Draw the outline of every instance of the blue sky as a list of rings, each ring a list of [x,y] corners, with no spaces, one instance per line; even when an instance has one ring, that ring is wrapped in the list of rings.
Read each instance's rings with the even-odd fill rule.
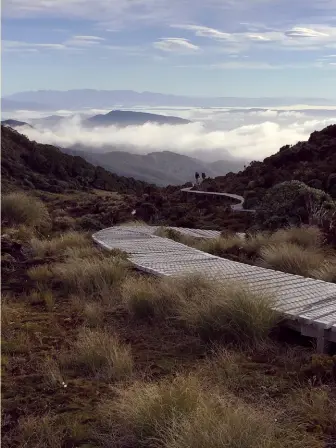
[[[186,95],[258,97],[263,96],[290,97],[319,97],[336,98],[336,0],[92,0],[4,0],[2,29],[3,95],[25,90],[91,88],[145,90]]]

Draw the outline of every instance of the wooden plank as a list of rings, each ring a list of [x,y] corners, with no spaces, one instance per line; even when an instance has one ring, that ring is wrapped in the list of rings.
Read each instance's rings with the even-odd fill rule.
[[[233,281],[238,284],[244,284],[252,291],[265,293],[273,296],[276,300],[274,307],[292,321],[301,322],[302,332],[314,334],[318,341],[318,348],[322,349],[326,345],[326,341],[336,339],[336,285],[331,283],[312,279],[245,264],[214,256],[165,238],[155,236],[154,232],[159,227],[143,226],[132,227],[123,226],[105,229],[93,235],[93,239],[102,246],[108,249],[118,248],[127,252],[132,263],[138,268],[155,275],[164,275],[168,276],[199,272],[211,279],[221,282]],[[186,229],[187,234],[196,234],[195,229]],[[203,234],[200,229],[198,235]]]

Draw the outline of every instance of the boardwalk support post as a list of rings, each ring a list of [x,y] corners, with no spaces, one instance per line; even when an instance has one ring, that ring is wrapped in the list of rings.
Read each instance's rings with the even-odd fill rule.
[[[328,352],[330,343],[329,342],[326,338],[325,330],[323,328],[319,328],[317,332],[317,352],[321,354],[326,353]]]

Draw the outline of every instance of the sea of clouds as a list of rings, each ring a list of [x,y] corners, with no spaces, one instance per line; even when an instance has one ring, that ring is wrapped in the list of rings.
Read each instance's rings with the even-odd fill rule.
[[[238,157],[247,160],[261,160],[278,151],[281,146],[306,140],[313,131],[321,129],[336,122],[336,107],[323,108],[297,105],[286,108],[282,107],[269,109],[217,108],[148,108],[140,107],[132,109],[165,115],[172,115],[188,119],[192,123],[181,125],[158,125],[150,123],[139,126],[118,127],[114,126],[103,128],[85,129],[82,118],[100,113],[106,113],[110,110],[99,110],[95,109],[79,111],[74,115],[73,111],[52,111],[44,114],[28,111],[18,111],[7,118],[22,120],[33,124],[34,128],[21,128],[21,132],[37,142],[53,144],[61,147],[86,146],[90,151],[101,152],[124,149],[143,154],[155,151],[168,150],[192,156],[196,156],[206,161]],[[47,115],[64,115],[64,120],[55,126],[33,121]]]

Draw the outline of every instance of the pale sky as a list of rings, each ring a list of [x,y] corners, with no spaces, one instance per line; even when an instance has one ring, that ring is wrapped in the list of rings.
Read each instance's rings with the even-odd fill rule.
[[[25,90],[90,88],[101,89],[127,89],[200,96],[281,97],[313,97],[336,98],[336,0],[87,0],[2,0],[3,95]]]

